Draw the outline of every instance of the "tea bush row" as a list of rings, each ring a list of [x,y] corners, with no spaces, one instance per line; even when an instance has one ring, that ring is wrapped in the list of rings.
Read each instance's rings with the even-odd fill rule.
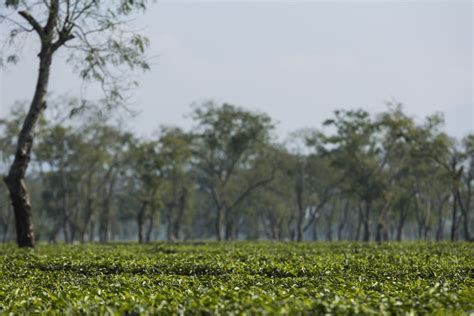
[[[344,243],[277,243],[239,242],[235,243],[202,243],[174,244],[158,243],[146,245],[127,244],[91,245],[41,245],[33,250],[18,249],[13,245],[0,245],[0,313],[95,314],[299,314],[408,314],[412,313],[431,314],[468,314],[474,312],[474,249],[471,243],[390,243],[381,245]]]

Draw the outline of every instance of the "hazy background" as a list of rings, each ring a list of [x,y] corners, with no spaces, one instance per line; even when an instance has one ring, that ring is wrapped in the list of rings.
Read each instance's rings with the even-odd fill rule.
[[[420,118],[437,111],[444,112],[447,120],[446,131],[459,138],[474,129],[473,64],[473,1],[450,0],[445,2],[429,1],[390,1],[272,2],[216,1],[212,2],[190,1],[160,1],[150,7],[146,15],[135,22],[151,40],[150,55],[154,56],[152,70],[140,77],[141,87],[137,89],[133,103],[141,113],[133,123],[135,132],[147,135],[160,124],[177,124],[188,127],[189,123],[185,117],[192,102],[210,99],[227,102],[266,112],[279,122],[280,135],[301,127],[317,126],[336,109],[362,107],[374,112],[383,110],[385,102],[395,99],[403,103],[407,112]],[[29,100],[33,92],[37,67],[35,47],[26,42],[20,65],[2,70],[0,85],[0,116],[6,115],[9,107],[15,100]],[[51,81],[51,91],[57,95],[65,93],[78,96],[81,84],[60,59],[54,65]],[[92,87],[83,97],[96,98],[101,94]]]

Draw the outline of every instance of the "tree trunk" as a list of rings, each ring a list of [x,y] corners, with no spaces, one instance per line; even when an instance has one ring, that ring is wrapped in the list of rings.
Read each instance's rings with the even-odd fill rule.
[[[403,230],[405,223],[406,217],[405,208],[403,208],[399,211],[401,212],[400,215],[399,221],[397,227],[396,241],[401,242],[403,239]]]
[[[151,237],[154,225],[154,214],[151,214],[150,218],[149,219],[149,223],[148,228],[146,234],[146,243],[150,243],[151,241]]]
[[[180,233],[182,220],[186,209],[186,205],[188,197],[188,191],[186,188],[182,190],[181,195],[179,199],[177,213],[175,218],[173,222],[173,234],[176,240],[180,238]]]
[[[451,241],[455,241],[456,240],[457,230],[457,201],[456,194],[453,189],[452,196],[452,200],[453,198],[452,205],[452,217],[451,236]]]
[[[318,239],[318,231],[317,227],[318,221],[314,221],[313,226],[312,239],[313,241],[317,241]]]
[[[138,241],[140,244],[144,243],[145,239],[144,232],[144,227],[145,213],[148,202],[146,201],[144,201],[140,210],[137,215],[138,236]]]
[[[386,242],[390,240],[392,234],[391,233],[387,227],[384,227],[383,231],[382,229],[382,240]]]
[[[238,239],[239,229],[239,220],[235,220],[235,215],[233,216],[229,216],[227,217],[231,219],[227,221],[226,234],[226,240],[234,241]]]
[[[423,236],[423,239],[426,240],[430,239],[432,226],[431,222],[432,210],[432,201],[430,200],[429,199],[426,208],[426,212]]]
[[[173,225],[173,221],[172,216],[174,211],[174,207],[173,204],[169,204],[167,208],[166,220],[167,222],[167,240],[170,241],[174,241],[176,240],[176,236],[174,234]]]
[[[289,236],[289,240],[294,241],[295,241],[296,237],[294,221],[295,221],[294,217],[294,213],[292,211],[292,214],[288,222],[287,223],[287,227]]]
[[[68,218],[64,209],[62,211],[62,227],[64,238],[64,242],[67,244],[71,243],[70,242],[69,227],[68,222]]]
[[[89,237],[89,241],[90,243],[94,242],[95,228],[95,221],[93,220],[90,221]]]
[[[235,234],[236,230],[235,225],[236,227],[235,222],[233,214],[227,214],[226,227],[226,232],[225,238],[227,241],[231,240],[231,241],[236,239],[236,235]]]
[[[272,223],[271,226],[271,236],[272,240],[274,240],[275,241],[280,239],[279,227],[276,224]]]
[[[138,242],[143,245],[144,241],[144,221],[142,216],[138,215],[137,217],[138,233]]]
[[[360,236],[363,219],[363,211],[361,206],[359,204],[359,214],[357,224],[355,237],[355,241],[359,241],[360,240]]]
[[[380,244],[381,243],[384,241],[388,241],[389,237],[389,233],[385,223],[384,221],[381,221],[377,223],[375,238],[375,241]]]
[[[56,225],[56,226],[50,234],[49,233],[48,239],[48,243],[51,244],[56,244],[57,242],[57,236],[59,233],[61,227],[59,226],[61,225]]]
[[[75,242],[76,238],[77,228],[77,224],[76,226],[73,222],[70,226],[70,243],[73,244]]]
[[[91,221],[92,217],[92,212],[93,214],[92,207],[92,199],[89,197],[86,202],[85,208],[84,221],[83,226],[80,233],[81,243],[85,243],[87,230]]]
[[[176,237],[174,233],[173,225],[170,223],[169,222],[167,229],[167,240],[172,242],[175,241],[176,241]]]
[[[221,206],[219,206],[217,212],[216,231],[218,241],[224,241],[226,237],[226,212],[225,207]]]
[[[15,217],[15,224],[17,239],[17,243],[19,247],[34,247],[35,243],[34,229],[32,221],[30,197],[26,186],[25,179],[26,172],[31,158],[31,152],[34,139],[35,127],[40,116],[46,107],[46,98],[52,60],[52,51],[51,47],[43,47],[40,54],[40,61],[39,70],[36,87],[33,99],[19,135],[14,160],[7,175],[4,180],[9,190]]]
[[[376,228],[376,232],[375,239],[377,243],[388,240],[388,236],[387,219],[390,215],[391,201],[386,201],[385,204],[379,214]]]
[[[327,223],[326,240],[328,241],[332,241],[333,239],[333,229],[332,225],[333,217],[333,210],[327,210],[330,212],[327,217]]]
[[[362,219],[363,227],[363,235],[362,240],[365,242],[369,242],[370,240],[370,202],[367,202],[366,205],[365,213],[363,215],[363,221]]]
[[[338,240],[339,241],[343,240],[343,232],[347,222],[349,210],[349,202],[346,201],[343,212],[343,216],[338,226],[337,236]]]
[[[35,238],[32,220],[30,198],[25,181],[26,172],[31,158],[31,153],[35,135],[35,130],[39,117],[46,107],[46,99],[53,55],[54,51],[60,46],[55,47],[53,43],[59,9],[59,0],[52,0],[49,6],[47,23],[43,28],[36,23],[32,23],[25,12],[19,12],[30,24],[37,33],[41,40],[41,49],[38,55],[40,60],[37,81],[33,98],[19,134],[14,159],[7,176],[4,179],[9,191],[14,212],[17,243],[19,247],[34,247],[35,243]]]
[[[469,229],[469,220],[467,207],[465,207],[460,193],[458,189],[456,195],[463,219],[463,227],[464,239],[467,241],[471,241],[471,239]]]
[[[110,228],[110,209],[108,201],[109,200],[105,200],[104,203],[101,214],[100,213],[99,226],[99,240],[101,243],[105,243],[109,242],[110,236],[111,235]]]
[[[93,208],[92,187],[92,173],[89,173],[87,178],[87,182],[86,184],[87,188],[87,192],[85,205],[84,216],[83,226],[81,228],[81,233],[80,231],[81,237],[81,243],[85,243],[87,231],[91,223],[93,215]]]
[[[305,208],[303,198],[304,200],[305,184],[305,175],[304,164],[302,162],[298,180],[296,179],[295,187],[296,201],[297,205],[296,224],[296,241],[299,242],[303,241],[304,235],[303,237],[304,229],[303,224],[304,220],[304,216]]]
[[[304,208],[302,200],[302,192],[297,193],[297,206],[296,227],[296,241],[299,242],[303,241],[303,230],[304,212]]]
[[[440,216],[438,219],[438,224],[436,232],[436,241],[441,241],[443,238],[444,225],[444,221],[442,217]]]
[[[364,219],[363,222],[363,234],[362,241],[367,242],[371,241],[370,240],[370,225],[369,221]]]

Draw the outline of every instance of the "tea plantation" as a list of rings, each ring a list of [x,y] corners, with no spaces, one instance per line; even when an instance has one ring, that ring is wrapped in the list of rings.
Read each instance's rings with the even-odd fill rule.
[[[382,245],[339,243],[242,243],[153,244],[143,245],[128,244],[56,246],[39,245],[35,250],[18,249],[13,245],[0,245],[0,313],[28,314],[33,313],[58,314],[213,314],[368,314],[407,314],[468,315],[474,313],[474,246],[466,243],[391,243]]]

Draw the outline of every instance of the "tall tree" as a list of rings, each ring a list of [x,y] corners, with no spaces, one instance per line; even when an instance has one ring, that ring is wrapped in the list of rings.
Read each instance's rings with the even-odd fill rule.
[[[333,162],[333,166],[340,170],[343,174],[344,180],[348,186],[351,193],[360,201],[359,208],[359,225],[358,231],[363,228],[362,241],[370,241],[373,212],[384,191],[385,179],[383,174],[385,161],[379,159],[379,155],[381,151],[380,145],[377,138],[379,127],[372,119],[369,113],[363,110],[352,110],[350,111],[336,111],[334,119],[330,119],[325,121],[324,125],[336,127],[336,134],[327,138],[326,142],[329,146]]]
[[[162,128],[160,137],[158,143],[160,154],[163,158],[162,174],[163,180],[162,192],[164,208],[164,218],[167,228],[167,240],[174,241],[180,238],[181,226],[185,213],[189,208],[193,191],[193,178],[191,172],[191,136],[179,128]]]
[[[266,114],[253,113],[229,104],[218,105],[211,102],[195,109],[192,116],[196,122],[195,143],[196,167],[200,183],[213,202],[216,212],[216,235],[218,240],[231,239],[236,238],[236,222],[228,215],[254,191],[272,180],[273,176],[273,171],[266,168],[256,168],[265,162],[266,148],[270,138],[270,131],[274,128],[271,120]]]
[[[250,198],[250,205],[245,207],[251,211],[247,215],[249,224],[257,225],[261,223],[264,232],[267,237],[273,240],[281,240],[289,237],[289,232],[290,224],[294,216],[295,203],[294,182],[289,180],[293,178],[294,157],[282,146],[274,146],[271,163],[277,166],[274,178],[271,182],[254,193]]]
[[[327,155],[323,145],[325,136],[321,131],[305,129],[295,134],[302,144],[305,154],[301,153],[295,155],[294,177],[296,202],[297,206],[295,231],[295,237],[296,241],[302,241],[304,233],[311,227],[313,230],[313,237],[317,239],[317,224],[323,212],[334,195],[340,191],[340,182],[342,177],[338,169],[331,165],[331,157]],[[334,212],[326,209],[325,215],[326,219],[332,220]],[[332,233],[332,227],[328,227],[328,231]]]
[[[80,76],[85,79],[98,80],[106,93],[112,100],[117,101],[122,97],[120,88],[127,87],[122,84],[129,75],[120,75],[121,67],[148,69],[148,65],[145,60],[144,55],[147,39],[125,27],[127,16],[146,8],[146,0],[121,0],[117,1],[77,0],[24,1],[16,0],[6,0],[0,18],[0,22],[12,22],[9,43],[14,43],[20,34],[36,33],[39,44],[39,66],[35,91],[27,114],[24,120],[19,134],[15,156],[5,180],[9,190],[15,216],[17,242],[20,247],[34,247],[35,239],[31,214],[31,204],[25,180],[25,176],[31,157],[32,146],[35,136],[34,131],[41,113],[45,110],[52,63],[56,52],[60,49],[67,49],[70,53],[70,59],[77,61]],[[7,61],[17,61],[17,55],[4,52]],[[19,15],[14,15],[15,10]]]
[[[156,204],[161,202],[161,196],[159,189],[163,184],[163,156],[159,152],[158,142],[154,141],[146,141],[130,147],[129,154],[130,156],[128,160],[131,162],[130,178],[131,184],[129,187],[138,203],[138,210],[136,213],[136,219],[138,231],[138,239],[139,243],[143,243],[147,242],[145,228],[146,220],[153,226],[155,212],[157,209]]]

